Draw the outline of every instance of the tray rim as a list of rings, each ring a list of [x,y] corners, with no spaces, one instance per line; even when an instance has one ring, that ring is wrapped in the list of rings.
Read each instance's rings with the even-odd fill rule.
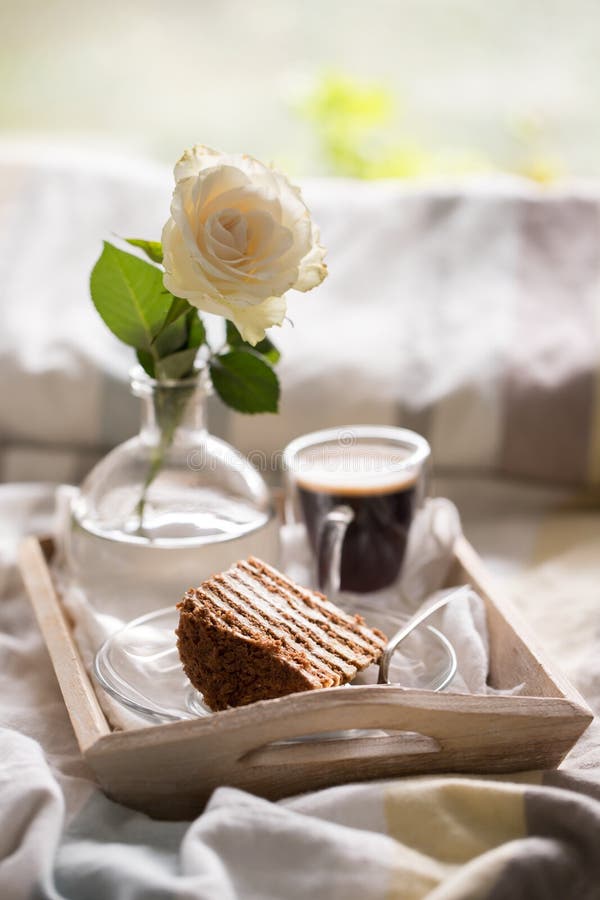
[[[508,629],[513,641],[505,650],[531,669],[538,689],[534,695],[475,695],[406,689],[391,685],[367,685],[353,688],[351,697],[335,688],[296,694],[224,711],[193,720],[147,725],[125,731],[113,731],[103,711],[72,634],[71,624],[56,589],[48,564],[55,546],[51,538],[27,537],[20,546],[20,571],[46,643],[81,752],[95,771],[102,785],[115,796],[129,796],[122,782],[123,761],[138,753],[173,756],[192,746],[202,746],[222,778],[228,763],[235,769],[244,762],[262,760],[263,767],[279,765],[279,761],[309,765],[336,760],[335,754],[359,760],[371,752],[390,755],[390,745],[383,739],[370,738],[348,742],[353,748],[340,748],[340,742],[315,742],[318,751],[296,746],[276,755],[270,743],[297,736],[348,727],[379,727],[416,732],[439,745],[454,770],[462,766],[460,750],[464,749],[464,764],[477,757],[478,733],[482,742],[493,740],[500,751],[504,748],[511,771],[519,767],[510,752],[510,737],[515,734],[526,748],[529,732],[538,749],[530,750],[551,765],[558,765],[594,717],[585,700],[541,649],[510,601],[500,599],[488,570],[466,538],[457,539],[454,554],[455,577],[467,572],[469,581],[482,598],[502,629]],[[417,771],[427,771],[427,747],[417,742],[407,745],[406,766],[424,754]],[[490,771],[501,771],[499,759],[490,761]],[[463,771],[483,771],[480,762]],[[361,720],[352,724],[352,716],[359,710]]]

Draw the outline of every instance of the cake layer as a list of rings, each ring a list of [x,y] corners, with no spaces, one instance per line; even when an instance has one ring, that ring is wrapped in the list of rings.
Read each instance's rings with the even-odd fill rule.
[[[300,690],[335,686],[352,680],[356,673],[378,659],[385,645],[385,636],[367,627],[361,617],[348,615],[318,593],[299,587],[275,569],[252,556],[187,592],[179,606],[178,646],[186,673],[211,707],[217,709]],[[262,669],[253,680],[247,668],[253,665]],[[271,673],[265,680],[266,669]]]

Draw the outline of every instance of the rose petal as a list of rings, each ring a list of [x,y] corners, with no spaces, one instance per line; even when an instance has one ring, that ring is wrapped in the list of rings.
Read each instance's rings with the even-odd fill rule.
[[[317,227],[313,226],[313,244],[311,249],[301,262],[299,272],[298,280],[293,289],[301,292],[305,292],[319,285],[328,274],[327,267],[324,261],[326,250],[320,245],[319,240],[320,235]]]
[[[208,168],[194,178],[182,182],[191,186],[190,196],[192,205],[189,210],[204,220],[214,212],[227,207],[239,208],[235,202],[227,203],[223,198],[231,192],[247,190],[252,190],[252,185],[245,174],[235,167],[229,166]]]
[[[248,241],[247,237],[248,229],[246,218],[236,210],[225,210],[215,215],[211,216],[204,226],[204,235],[207,246],[216,258],[228,261],[237,260],[245,255]]]
[[[191,300],[192,296],[214,296],[217,302],[221,302],[223,298],[213,282],[205,276],[202,267],[189,253],[181,231],[174,219],[169,219],[165,225],[162,233],[163,263],[165,270],[163,281],[167,289],[176,296]]]
[[[196,208],[196,214],[205,220],[211,215],[225,208],[234,208],[245,214],[255,210],[260,210],[269,213],[275,221],[282,222],[283,216],[281,204],[278,197],[259,187],[249,184],[241,184],[235,187],[228,188],[216,196],[212,196],[205,204],[202,209]]]
[[[222,161],[223,155],[218,151],[204,145],[197,145],[184,151],[183,155],[174,167],[174,173],[176,184],[186,178],[198,175],[203,169]]]
[[[265,337],[266,329],[273,326],[279,326],[284,320],[287,308],[285,297],[273,297],[260,304],[247,308],[237,307],[226,317],[231,319],[240,333],[243,339],[254,346]]]
[[[248,156],[225,155],[200,144],[184,153],[174,169],[176,182],[171,205],[171,217],[163,230],[165,285],[176,295],[185,298],[200,309],[218,314],[234,321],[245,337],[253,343],[261,339],[266,328],[283,321],[286,305],[282,295],[291,287],[305,292],[322,281],[327,272],[318,234],[299,190],[281,173]]]

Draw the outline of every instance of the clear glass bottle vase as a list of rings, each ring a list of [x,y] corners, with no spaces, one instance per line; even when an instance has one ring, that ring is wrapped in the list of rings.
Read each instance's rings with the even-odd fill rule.
[[[269,491],[261,475],[241,453],[206,430],[206,404],[209,382],[203,370],[190,380],[163,382],[151,380],[139,366],[132,371],[131,390],[142,402],[142,422],[139,434],[114,449],[93,468],[72,500],[66,547],[69,573],[95,607],[124,619],[178,602],[185,590],[250,553],[276,563],[278,554],[278,527]]]

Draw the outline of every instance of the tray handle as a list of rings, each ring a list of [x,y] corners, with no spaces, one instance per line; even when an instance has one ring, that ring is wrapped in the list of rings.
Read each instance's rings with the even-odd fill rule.
[[[254,730],[248,722],[238,733],[237,751],[235,755],[236,762],[253,767],[283,765],[295,763],[333,763],[358,756],[362,758],[417,753],[439,752],[440,744],[436,738],[416,730],[411,710],[399,706],[398,699],[377,695],[371,687],[346,689],[347,697],[339,698],[339,688],[333,696],[327,692],[287,699],[278,710],[272,710],[268,721],[263,720]]]
[[[227,765],[260,766],[288,765],[292,762],[325,763],[353,757],[406,756],[419,753],[477,749],[484,743],[496,747],[499,753],[506,751],[508,745],[518,743],[520,731],[529,740],[535,740],[538,729],[540,741],[547,741],[550,735],[573,723],[565,723],[565,700],[546,698],[540,700],[547,714],[532,729],[530,704],[512,696],[454,695],[450,705],[447,697],[433,692],[378,685],[328,690],[292,696],[275,702],[259,703],[220,715],[204,730],[203,749],[227,759]],[[365,733],[351,739],[330,734],[346,730]],[[308,736],[315,740],[298,741]],[[533,704],[540,705],[539,697]]]
[[[333,765],[343,760],[360,759],[373,759],[415,755],[440,752],[440,744],[433,738],[414,732],[401,732],[391,733],[373,729],[341,732],[338,737],[321,737],[315,735],[304,741],[296,739],[270,743],[249,752],[238,758],[237,763],[252,768],[271,768],[275,766],[288,766],[292,764],[304,764]]]

